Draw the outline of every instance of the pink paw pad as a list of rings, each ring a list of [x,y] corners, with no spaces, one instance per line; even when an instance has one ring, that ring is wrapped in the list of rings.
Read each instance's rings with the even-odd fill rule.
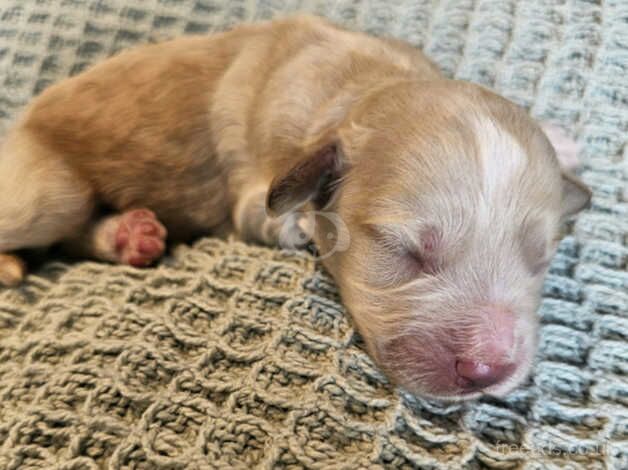
[[[161,257],[165,249],[165,240],[167,233],[166,229],[157,219],[154,213],[147,209],[134,209],[121,214],[115,240],[115,248],[120,262],[137,267],[141,267],[149,265],[158,258]]]

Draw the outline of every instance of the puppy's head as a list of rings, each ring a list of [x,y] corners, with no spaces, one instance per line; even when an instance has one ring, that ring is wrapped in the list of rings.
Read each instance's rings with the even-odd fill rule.
[[[544,132],[517,106],[478,86],[452,81],[428,83],[398,82],[385,85],[347,106],[346,113],[331,109],[322,121],[330,120],[331,126],[317,124],[303,161],[275,180],[268,195],[268,208],[278,214],[304,205],[319,212],[314,238],[324,258],[324,263],[338,283],[344,301],[374,358],[394,380],[413,393],[453,400],[474,398],[484,393],[502,395],[520,383],[529,372],[535,351],[538,322],[535,312],[539,304],[543,278],[558,243],[561,222],[587,205],[591,194],[581,182],[561,169],[554,148]],[[333,252],[341,239],[346,249]],[[338,217],[343,224],[334,223],[328,212]]]

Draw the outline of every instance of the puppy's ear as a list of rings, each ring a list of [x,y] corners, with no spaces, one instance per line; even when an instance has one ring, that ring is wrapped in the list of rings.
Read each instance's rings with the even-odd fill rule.
[[[562,169],[571,172],[577,170],[580,165],[578,156],[581,150],[581,145],[566,134],[564,130],[557,126],[547,122],[542,122],[541,127],[555,151],[557,158]]]
[[[589,207],[592,194],[591,190],[578,178],[569,172],[564,170],[563,169],[562,176],[563,195],[562,200],[562,214],[564,218],[575,214],[588,207]]]
[[[582,147],[567,135],[563,130],[556,126],[546,122],[540,124],[554,149],[562,171],[562,180],[563,192],[562,205],[563,217],[567,217],[577,213],[589,206],[592,194],[590,189],[576,176],[571,172],[579,168],[579,162],[578,155]]]
[[[323,208],[330,203],[340,180],[344,175],[346,168],[339,142],[334,141],[323,146],[310,154],[291,168],[284,174],[277,177],[271,183],[267,196],[266,204],[268,212],[273,216],[277,216],[295,209],[311,201],[317,209]]]

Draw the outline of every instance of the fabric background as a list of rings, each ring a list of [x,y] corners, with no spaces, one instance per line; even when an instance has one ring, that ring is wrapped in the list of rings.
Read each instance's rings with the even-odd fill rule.
[[[593,206],[576,221],[551,266],[539,315],[543,323],[538,364],[530,381],[504,400],[488,399],[469,405],[445,406],[409,396],[392,388],[362,350],[331,281],[307,254],[282,252],[209,239],[174,249],[172,257],[154,269],[140,270],[91,262],[45,264],[21,288],[0,290],[0,469],[390,468],[628,468],[628,272],[627,134],[628,128],[628,2],[624,0],[349,0],[345,1],[77,0],[0,0],[0,126],[3,130],[23,105],[45,87],[125,47],[157,38],[218,30],[245,19],[267,18],[297,10],[320,13],[351,27],[407,39],[427,52],[449,75],[485,84],[530,109],[534,116],[553,120],[567,128],[583,143],[584,179],[594,190]]]

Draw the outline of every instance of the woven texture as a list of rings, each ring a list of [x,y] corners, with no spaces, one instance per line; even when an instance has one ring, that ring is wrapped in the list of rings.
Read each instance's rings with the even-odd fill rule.
[[[548,277],[540,314],[543,324],[538,362],[531,380],[504,400],[488,399],[469,405],[444,406],[409,396],[391,386],[364,353],[330,280],[307,254],[282,252],[209,239],[174,249],[172,256],[154,269],[141,270],[89,262],[67,264],[50,261],[17,290],[0,290],[0,469],[389,468],[628,468],[628,205],[627,201],[628,69],[628,2],[624,0],[398,0],[296,1],[126,0],[1,0],[0,5],[0,129],[5,129],[20,107],[43,88],[127,46],[157,38],[218,30],[244,19],[266,18],[297,10],[320,13],[354,28],[401,37],[424,49],[449,75],[485,84],[530,109],[534,116],[553,120],[571,130],[584,145],[584,180],[594,189],[593,207],[581,216],[561,245]]]

